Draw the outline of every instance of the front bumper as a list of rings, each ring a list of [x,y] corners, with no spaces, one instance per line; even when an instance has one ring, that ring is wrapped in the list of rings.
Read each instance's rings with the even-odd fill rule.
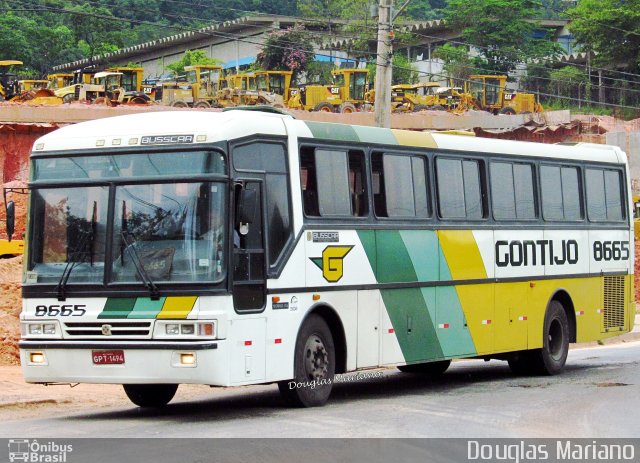
[[[26,383],[85,383],[142,384],[147,383],[204,384],[220,386],[229,386],[228,352],[224,341],[214,340],[190,342],[155,341],[125,342],[30,340],[22,340],[19,344],[22,368]],[[92,351],[124,350],[125,364],[97,365],[93,363]],[[194,365],[183,365],[179,362],[180,354],[193,353],[196,359]],[[44,354],[46,361],[42,364],[31,364],[29,358],[35,352]]]

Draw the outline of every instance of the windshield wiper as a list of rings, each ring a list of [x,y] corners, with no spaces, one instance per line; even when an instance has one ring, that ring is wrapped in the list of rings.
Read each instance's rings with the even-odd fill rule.
[[[57,297],[58,301],[62,301],[66,300],[65,292],[67,283],[71,273],[77,264],[85,261],[83,260],[74,260],[79,256],[86,256],[87,252],[83,250],[89,240],[90,248],[89,255],[91,264],[93,264],[93,244],[94,230],[83,232],[82,238],[76,247],[69,253],[69,257],[56,288]]]
[[[121,230],[121,236],[125,244],[125,248],[129,253],[133,264],[139,277],[141,278],[143,282],[150,292],[150,298],[153,300],[157,300],[160,298],[157,286],[155,284],[146,271],[138,253],[134,247],[135,241],[131,243],[128,238],[129,234],[125,230]]]

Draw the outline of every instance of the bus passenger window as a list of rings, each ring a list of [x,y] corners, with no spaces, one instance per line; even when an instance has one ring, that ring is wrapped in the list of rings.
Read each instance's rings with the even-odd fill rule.
[[[303,205],[305,214],[312,217],[349,216],[367,216],[368,208],[364,176],[364,154],[359,151],[347,151],[302,148],[300,156],[301,170],[301,181]]]
[[[623,192],[620,171],[587,168],[585,172],[586,183],[587,205],[588,217],[590,221],[621,221],[624,217],[624,208],[622,202],[622,196]]]
[[[430,212],[428,203],[425,159],[415,156],[375,153],[372,156],[372,175],[374,183],[374,204],[375,212],[378,217],[428,217]]]
[[[582,211],[578,171],[577,167],[555,166],[544,165],[540,167],[540,181],[542,196],[542,202],[543,216],[545,220],[574,221],[581,220],[583,216]]]
[[[437,158],[436,165],[438,200],[438,205],[441,218],[463,219],[480,219],[484,217],[483,193],[480,177],[480,166],[479,161],[442,158]]]
[[[497,220],[513,220],[532,219],[536,218],[535,209],[533,182],[533,166],[530,164],[520,164],[504,162],[491,162],[490,167],[493,216]]]

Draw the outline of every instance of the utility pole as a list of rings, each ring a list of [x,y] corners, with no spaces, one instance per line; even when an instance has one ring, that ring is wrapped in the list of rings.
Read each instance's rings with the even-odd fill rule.
[[[391,11],[393,0],[379,0],[378,25],[376,70],[375,87],[375,104],[374,108],[375,122],[376,126],[381,127],[390,128],[391,124],[391,99],[392,65],[392,39],[393,37],[391,25],[392,20]]]

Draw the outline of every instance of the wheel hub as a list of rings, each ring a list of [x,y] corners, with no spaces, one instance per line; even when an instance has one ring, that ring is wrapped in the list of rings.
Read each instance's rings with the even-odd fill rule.
[[[311,380],[317,380],[326,377],[328,366],[328,353],[321,338],[316,335],[311,335],[308,339],[305,345],[305,368],[307,377]]]

